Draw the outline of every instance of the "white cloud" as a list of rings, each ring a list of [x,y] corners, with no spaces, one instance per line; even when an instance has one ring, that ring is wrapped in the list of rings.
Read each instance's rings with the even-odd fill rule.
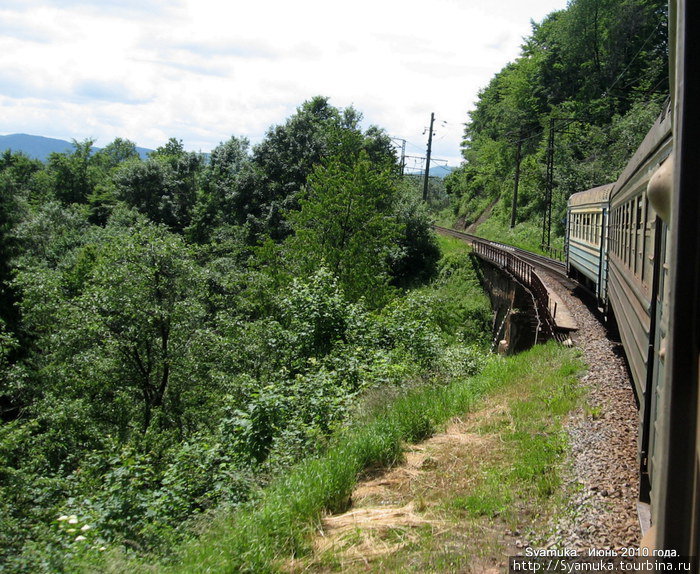
[[[181,138],[188,149],[207,151],[233,134],[259,141],[270,125],[283,122],[304,100],[317,95],[329,96],[336,107],[352,105],[364,114],[366,121],[384,127],[391,135],[408,139],[415,148],[425,147],[424,129],[433,111],[438,119],[434,156],[458,162],[462,128],[478,92],[503,65],[517,57],[522,38],[530,33],[530,19],[541,20],[549,11],[565,8],[566,0],[509,1],[463,0],[436,0],[428,5],[411,0],[358,0],[351,4],[333,4],[321,0],[229,2],[214,0],[183,0],[177,3],[154,0],[113,0],[97,3],[84,0],[30,0],[5,3],[0,13],[0,84],[0,126],[4,133],[22,132],[71,139],[97,137],[100,146],[117,137],[127,137],[146,147],[160,146],[170,137]]]

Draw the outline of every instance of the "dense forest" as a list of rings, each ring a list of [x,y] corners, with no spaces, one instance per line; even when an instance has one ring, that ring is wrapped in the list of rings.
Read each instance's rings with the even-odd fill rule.
[[[95,152],[91,141],[75,142],[73,152],[52,155],[45,164],[6,151],[0,159],[1,324],[0,443],[0,569],[31,572],[73,570],[78,563],[115,550],[142,555],[170,554],[169,548],[193,533],[199,516],[254,501],[264,486],[300,459],[321,452],[368,392],[404,388],[448,370],[469,374],[479,365],[490,322],[490,310],[473,277],[471,295],[449,301],[445,291],[460,275],[461,263],[442,260],[416,187],[402,181],[391,140],[378,128],[361,129],[358,111],[331,107],[325,97],[306,101],[284,124],[271,128],[262,142],[251,149],[246,139],[233,137],[205,156],[185,151],[175,138],[141,160],[132,141],[118,140]],[[433,281],[424,290],[407,289]]]
[[[666,0],[571,0],[566,10],[551,13],[540,23],[534,23],[531,35],[524,40],[519,57],[499,71],[481,92],[467,121],[462,150],[464,164],[445,183],[453,204],[441,216],[445,223],[466,227],[475,222],[484,211],[493,208],[493,216],[477,231],[481,235],[524,243],[530,248],[539,247],[547,183],[547,152],[552,143],[553,192],[552,236],[562,236],[566,201],[569,194],[614,181],[657,117],[668,94],[667,5]],[[515,231],[509,231],[518,146],[521,150]]]
[[[142,160],[132,142],[119,138],[97,152],[90,140],[75,143],[72,152],[53,155],[44,163],[5,151],[0,160],[0,569],[29,572],[101,569],[102,560],[167,560],[183,541],[196,538],[207,519],[253,506],[268,486],[302,460],[313,460],[371,409],[414,388],[471,375],[483,366],[492,316],[467,256],[440,252],[417,181],[403,177],[390,138],[378,127],[361,128],[361,114],[352,108],[337,109],[318,96],[302,104],[285,123],[271,128],[258,146],[234,135],[206,155],[188,152],[175,137]],[[568,7],[534,24],[518,58],[498,73],[480,93],[466,126],[462,166],[441,185],[431,185],[431,201],[441,220],[466,226],[493,210],[478,233],[508,237],[518,141],[521,152],[517,222],[511,241],[539,246],[550,124],[553,129],[553,236],[561,233],[565,200],[571,193],[614,180],[658,114],[667,92],[666,3],[662,0],[571,0]],[[432,424],[423,411],[413,415],[425,428],[405,432],[418,437]],[[371,455],[357,455],[358,464],[375,464]]]

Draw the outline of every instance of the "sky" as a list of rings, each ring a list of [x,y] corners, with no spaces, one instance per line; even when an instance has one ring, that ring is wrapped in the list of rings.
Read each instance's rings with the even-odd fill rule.
[[[356,0],[352,2],[325,0],[0,0],[0,134],[25,133],[68,140],[94,139],[101,148],[120,136],[152,150],[173,137],[181,140],[186,150],[207,152],[232,136],[247,137],[253,145],[261,141],[271,126],[282,124],[305,101],[317,95],[328,97],[331,104],[340,108],[352,106],[364,116],[363,126],[377,125],[398,141],[406,140],[407,167],[418,163],[417,157],[425,156],[430,116],[434,112],[433,164],[459,165],[464,124],[479,92],[502,67],[518,57],[523,39],[531,33],[531,21],[540,22],[550,12],[566,8],[566,0]]]

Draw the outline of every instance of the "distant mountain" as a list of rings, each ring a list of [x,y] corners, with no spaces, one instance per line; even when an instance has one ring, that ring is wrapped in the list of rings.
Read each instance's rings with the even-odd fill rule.
[[[431,167],[429,173],[430,177],[436,177],[441,179],[452,173],[452,172],[458,168],[451,166],[445,166],[441,165]],[[423,177],[425,171],[420,171],[410,174],[415,176]]]
[[[10,134],[12,135],[0,136],[0,151],[4,151],[9,149],[14,152],[22,152],[26,155],[34,159],[39,159],[43,161],[53,152],[61,153],[70,152],[73,148],[72,143],[62,140],[24,134]]]
[[[71,142],[63,140],[32,135],[22,134],[12,134],[10,135],[0,135],[0,153],[9,149],[15,152],[21,152],[31,158],[38,159],[42,161],[46,161],[51,153],[55,152],[59,153],[72,152],[74,148]],[[143,159],[153,150],[137,147],[137,151]],[[100,148],[95,147],[94,150],[98,152]]]
[[[437,166],[431,167],[429,173],[431,177],[436,177],[443,178],[452,173],[456,168],[449,166]]]

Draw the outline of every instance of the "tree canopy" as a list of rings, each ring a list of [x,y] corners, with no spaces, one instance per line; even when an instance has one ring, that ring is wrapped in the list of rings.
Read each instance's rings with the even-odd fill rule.
[[[455,214],[466,224],[473,223],[489,205],[496,205],[495,215],[504,221],[509,218],[518,141],[521,147],[520,222],[543,210],[546,156],[552,120],[554,129],[555,222],[560,223],[567,196],[572,193],[614,180],[624,166],[628,149],[637,147],[668,94],[667,3],[661,0],[572,0],[566,9],[552,13],[539,23],[532,23],[532,34],[524,40],[520,56],[497,73],[486,87],[482,89],[467,122],[462,147],[464,163],[447,181],[447,189],[453,195]]]
[[[81,557],[99,560],[101,547],[133,544],[141,552],[155,552],[183,539],[197,515],[218,506],[238,505],[252,497],[277,472],[326,444],[334,430],[348,420],[352,398],[373,387],[403,383],[403,374],[434,367],[440,343],[421,322],[406,319],[412,312],[398,287],[433,277],[438,255],[426,211],[418,210],[399,181],[397,160],[388,136],[379,127],[362,128],[359,111],[332,107],[324,97],[304,102],[284,124],[272,127],[262,141],[251,149],[247,138],[232,136],[207,155],[186,151],[182,142],[174,137],[143,159],[131,141],[118,139],[96,152],[91,141],[75,142],[72,152],[52,155],[45,164],[6,151],[0,158],[0,561],[0,571],[72,571]],[[430,314],[429,302],[419,302],[414,315]],[[478,322],[489,321],[485,307]]]

